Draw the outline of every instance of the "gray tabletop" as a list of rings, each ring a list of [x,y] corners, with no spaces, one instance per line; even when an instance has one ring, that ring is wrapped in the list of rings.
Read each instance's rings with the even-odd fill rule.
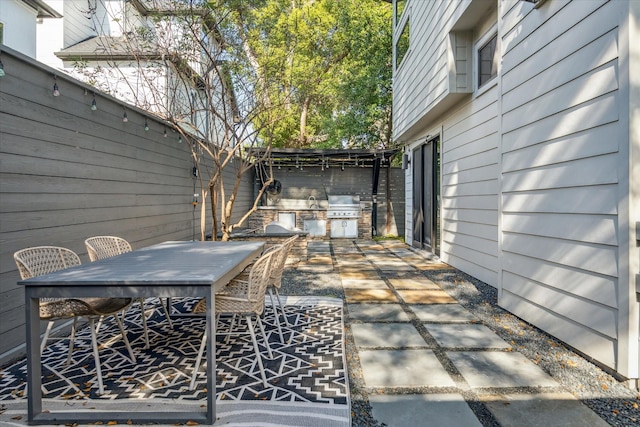
[[[59,284],[85,286],[111,284],[145,284],[149,283],[170,284],[210,284],[214,283],[231,271],[250,253],[257,256],[263,247],[265,242],[242,241],[238,242],[210,242],[176,241],[158,244],[123,254],[18,282],[26,286],[38,286]]]

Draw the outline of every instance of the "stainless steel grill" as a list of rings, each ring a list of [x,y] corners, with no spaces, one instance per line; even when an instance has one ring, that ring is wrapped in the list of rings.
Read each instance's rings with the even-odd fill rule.
[[[361,216],[360,201],[359,196],[345,195],[329,195],[328,200],[327,219],[339,219],[358,218]]]

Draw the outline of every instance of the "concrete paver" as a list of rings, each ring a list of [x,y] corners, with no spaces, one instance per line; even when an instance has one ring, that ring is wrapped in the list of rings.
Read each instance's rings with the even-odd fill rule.
[[[422,277],[408,277],[404,278],[392,278],[388,279],[390,284],[396,289],[401,290],[415,290],[428,289],[432,290],[436,289],[439,290],[440,288],[437,284],[430,280],[426,278]]]
[[[428,345],[413,325],[409,323],[365,323],[361,324],[353,324],[351,327],[355,342],[358,347],[417,347]]]
[[[446,322],[450,323],[478,321],[478,318],[459,304],[434,304],[430,305],[410,305],[409,307],[421,321],[428,322]]]
[[[407,322],[410,320],[407,314],[399,304],[348,304],[347,309],[351,318],[356,320],[367,321],[396,321]]]
[[[447,352],[448,357],[472,388],[487,387],[557,387],[558,383],[547,374],[520,353],[510,352],[473,351],[475,352]]]
[[[605,427],[610,425],[576,399],[572,394],[565,392],[558,393],[524,394],[494,395],[483,398],[485,405],[500,423],[505,426],[536,427],[546,427],[560,425],[564,427]]]
[[[451,387],[456,385],[442,365],[432,350],[426,349],[419,350],[365,350],[359,351],[360,360],[366,385],[370,387],[422,387],[426,386],[437,387]]]
[[[390,395],[374,395],[369,398],[372,408],[373,416],[380,422],[387,426],[392,427],[421,426],[426,425],[432,427],[478,427],[482,426],[460,394],[432,394]]]
[[[429,332],[442,347],[451,348],[500,348],[504,349],[512,347],[508,343],[498,336],[492,330],[485,326],[480,324],[427,324],[426,327]]]
[[[454,304],[458,302],[444,291],[440,290],[424,289],[426,290],[398,290],[397,292],[406,304]]]
[[[341,272],[340,276],[343,279],[380,279],[379,275],[373,270],[365,270],[363,269],[358,271],[353,271]]]
[[[364,289],[362,290],[371,289],[388,289],[388,287],[384,280],[378,279],[343,279],[342,284],[344,289]]]
[[[361,302],[398,302],[397,298],[390,289],[344,289],[346,303]]]

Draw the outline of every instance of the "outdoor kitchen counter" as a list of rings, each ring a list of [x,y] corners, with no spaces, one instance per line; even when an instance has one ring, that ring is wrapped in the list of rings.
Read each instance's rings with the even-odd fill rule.
[[[272,202],[268,205],[259,207],[250,217],[247,224],[248,228],[264,230],[266,225],[275,222],[281,223],[292,220],[290,215],[294,213],[295,228],[310,232],[310,238],[331,238],[331,223],[336,220],[327,215],[330,209],[328,200],[281,199],[276,203]],[[359,202],[359,216],[352,218],[343,218],[348,220],[357,222],[357,238],[371,238],[372,202],[367,200]]]

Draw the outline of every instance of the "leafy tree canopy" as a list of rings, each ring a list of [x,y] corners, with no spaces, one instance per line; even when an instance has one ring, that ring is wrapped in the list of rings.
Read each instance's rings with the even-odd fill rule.
[[[243,37],[244,48],[263,83],[264,93],[259,95],[283,109],[280,119],[271,136],[274,146],[297,147],[345,147],[376,148],[389,147],[391,132],[391,63],[392,51],[391,4],[378,0],[229,0],[224,2],[232,12],[232,18]],[[210,7],[216,7],[217,0],[209,0]]]

